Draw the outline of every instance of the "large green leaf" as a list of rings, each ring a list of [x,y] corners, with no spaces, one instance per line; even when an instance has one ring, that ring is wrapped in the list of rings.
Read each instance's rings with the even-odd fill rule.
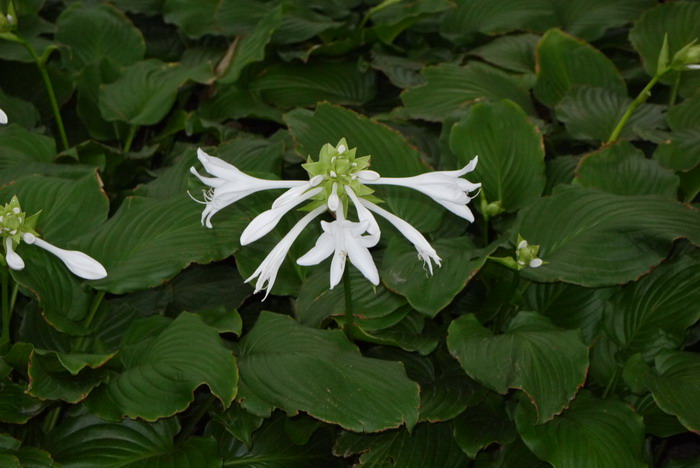
[[[474,54],[491,63],[500,67],[522,73],[531,74],[535,74],[535,49],[540,36],[533,34],[521,34],[519,35],[510,35],[498,37],[477,48],[470,51],[470,54]]]
[[[200,224],[200,212],[202,208],[185,194],[165,199],[154,199],[137,197],[127,198],[114,216],[83,239],[88,252],[103,262],[109,274],[107,278],[91,283],[95,288],[115,293],[123,293],[155,286],[172,277],[191,262],[207,263],[230,256],[238,245],[238,233],[242,231],[246,221],[241,213],[227,210],[217,215],[217,221],[214,229],[207,229]]]
[[[557,119],[565,123],[567,131],[574,138],[584,140],[595,140],[603,142],[608,140],[616,126],[631,103],[631,99],[610,89],[587,86],[577,86],[568,90],[556,106],[556,113]],[[664,127],[663,105],[643,103],[636,109],[620,134],[620,138],[632,139],[638,136],[642,131],[655,129]]]
[[[629,33],[629,40],[642,57],[642,62],[646,71],[650,76],[654,76],[657,70],[659,54],[666,38],[668,42],[668,50],[670,58],[684,46],[697,39],[700,35],[700,3],[687,1],[681,1],[657,5],[656,7],[648,10],[641,16]],[[678,77],[681,91],[689,95],[695,92],[700,84],[700,76],[695,72],[671,72],[662,77],[661,81],[672,85]]]
[[[577,39],[557,29],[551,29],[541,39],[537,48],[537,82],[534,89],[534,93],[538,100],[549,107],[554,107],[566,94],[573,87],[577,85],[586,85],[605,88],[626,96],[626,86],[624,81],[615,66],[605,55],[585,42]]]
[[[268,8],[263,2],[255,0],[206,0],[195,2],[187,0],[165,0],[162,10],[165,22],[176,25],[189,36],[198,37],[208,34],[213,35],[230,35],[245,34],[251,32],[259,20],[264,17]]]
[[[215,439],[200,437],[190,437],[181,444],[174,444],[174,438],[180,429],[177,419],[172,418],[150,423],[128,419],[118,422],[107,422],[89,414],[83,415],[67,419],[48,435],[45,446],[62,466],[66,468],[76,467],[103,466],[143,468],[161,467],[204,468],[221,468],[221,458],[217,453]]]
[[[581,186],[594,187],[609,193],[620,195],[658,195],[675,200],[680,182],[678,176],[655,161],[646,158],[643,152],[634,147],[630,142],[624,140],[604,146],[600,149],[583,157],[578,166],[576,180]]]
[[[479,162],[470,180],[481,182],[484,195],[489,202],[499,201],[504,209],[513,211],[526,205],[541,194],[545,185],[544,147],[541,133],[518,106],[508,100],[495,103],[481,103],[474,105],[458,123],[454,125],[450,134],[450,148],[457,156],[460,164],[465,164],[475,156],[479,155]]]
[[[678,171],[690,171],[700,165],[700,127],[687,128],[671,132],[668,138],[659,143],[654,153],[654,157],[662,166]]]
[[[153,125],[162,120],[174,104],[178,88],[184,84],[188,79],[196,78],[200,70],[192,69],[180,64],[168,64],[157,60],[152,59],[144,61],[139,61],[125,68],[117,80],[100,88],[99,99],[99,104],[102,115],[106,121],[120,121],[127,122],[133,125]]]
[[[610,299],[605,311],[605,320],[609,334],[628,354],[642,353],[649,359],[665,348],[680,346],[686,338],[686,329],[698,321],[700,316],[700,261],[697,255],[687,254],[671,261],[664,262],[651,273],[640,280],[626,286]]]
[[[431,243],[443,260],[442,267],[435,267],[433,276],[428,274],[422,261],[417,257],[414,246],[403,239],[395,237],[391,240],[383,258],[381,273],[382,280],[389,289],[406,297],[411,305],[418,311],[433,318],[442,309],[448,305],[478,271],[486,260],[486,252],[476,248],[471,240],[467,237],[444,239]]]
[[[24,424],[31,418],[42,411],[46,404],[41,400],[25,393],[26,390],[25,386],[6,380],[0,381],[0,421],[4,423],[20,424]]]
[[[531,406],[525,402],[520,403],[516,411],[516,422],[519,433],[529,448],[540,458],[559,468],[585,468],[618,467],[641,468],[647,466],[642,455],[644,443],[644,426],[641,417],[622,401],[611,399],[598,401],[587,392],[582,392],[563,413],[544,425],[536,424],[536,418]]]
[[[692,128],[700,127],[700,94],[696,94],[680,103],[669,108],[666,116],[666,120],[671,130],[675,131]]]
[[[215,329],[205,324],[197,315],[182,313],[155,337],[147,341],[127,342],[122,348],[119,357],[124,367],[123,371],[111,377],[109,381],[94,389],[86,402],[93,411],[106,418],[117,420],[123,417],[140,418],[151,421],[172,415],[187,408],[194,398],[193,391],[205,383],[224,407],[230,405],[236,393],[238,377],[235,358],[223,345]]]
[[[336,63],[293,64],[282,64],[267,68],[261,76],[253,81],[250,86],[251,91],[262,98],[266,102],[281,108],[307,107],[314,106],[317,102],[324,101],[341,105],[360,105],[372,99],[376,91],[375,80],[375,74],[371,71],[361,70],[359,64],[353,63]]]
[[[451,114],[457,111],[462,110],[470,103],[480,98],[484,98],[495,101],[503,99],[510,99],[516,103],[529,114],[534,114],[534,109],[527,91],[521,88],[516,79],[503,72],[489,66],[477,64],[472,64],[462,67],[451,64],[441,64],[425,68],[423,74],[427,81],[424,85],[406,90],[402,95],[402,100],[409,114],[413,117],[434,121],[442,121]]]
[[[68,46],[62,62],[72,70],[79,71],[91,64],[98,62],[104,57],[108,57],[117,64],[127,65],[142,59],[145,53],[145,42],[142,34],[121,11],[108,4],[104,4],[73,2],[57,19],[57,30],[55,38],[57,42]]]
[[[49,453],[34,447],[28,446],[23,446],[20,441],[5,434],[0,434],[0,462],[7,468],[13,467],[22,468],[60,468],[60,466],[54,462]]]
[[[15,124],[11,124],[0,128],[0,151],[2,151],[2,158],[0,158],[0,184],[4,184],[13,180],[19,176],[26,175],[26,171],[37,172],[36,168],[44,166],[53,160],[57,153],[54,140],[48,137],[31,132]]]
[[[452,429],[449,423],[420,424],[410,433],[403,429],[391,431],[376,435],[355,434],[346,432],[339,437],[334,448],[334,453],[340,456],[348,457],[354,454],[361,454],[357,467],[370,468],[377,468],[393,466],[405,468],[435,468],[467,466],[468,460],[466,456],[452,438]]]
[[[511,388],[523,390],[537,410],[537,423],[546,422],[565,408],[573,398],[585,379],[588,367],[588,348],[583,344],[579,331],[559,329],[543,316],[529,312],[520,312],[512,321],[508,331],[501,335],[493,335],[489,330],[482,326],[474,315],[464,315],[450,324],[447,342],[451,354],[457,358],[467,374],[481,383],[503,395]]]
[[[503,399],[497,397],[492,394],[490,398],[488,398],[480,405],[467,409],[454,420],[454,438],[463,450],[470,458],[474,458],[478,452],[493,443],[507,444],[515,440],[516,434],[514,425],[507,415]]]
[[[350,148],[357,147],[358,156],[372,155],[371,168],[386,177],[411,176],[426,172],[426,167],[421,163],[418,151],[402,135],[385,125],[338,106],[322,103],[317,106],[315,113],[301,109],[293,110],[284,116],[297,145],[297,151],[305,157],[309,154],[315,161],[322,146],[327,143],[334,145],[342,138],[346,138]],[[436,228],[442,215],[442,210],[428,208],[437,206],[424,195],[399,187],[383,187],[373,186],[381,198],[385,200],[389,210],[414,225],[420,230],[431,230]]]
[[[243,69],[250,64],[262,60],[265,56],[265,47],[270,41],[274,32],[282,24],[282,5],[279,5],[266,13],[257,23],[254,29],[237,43],[228,67],[223,75],[219,80],[222,83],[233,83],[237,81],[240,76]]]
[[[363,357],[339,330],[332,331],[311,329],[298,324],[289,317],[263,312],[253,328],[241,341],[238,362],[240,373],[239,396],[246,408],[257,414],[267,415],[273,408],[278,407],[292,414],[303,410],[318,419],[336,424],[353,431],[373,432],[405,424],[411,428],[417,420],[419,400],[418,385],[407,378],[402,364]]]
[[[696,353],[677,351],[666,351],[658,354],[655,359],[655,371],[649,368],[640,355],[633,356],[627,363],[624,370],[625,380],[636,390],[650,390],[654,399],[660,408],[667,413],[677,416],[680,422],[687,428],[696,433],[700,431],[700,414],[697,410],[700,406],[700,356]]]
[[[562,186],[553,196],[539,200],[519,213],[519,232],[531,245],[541,245],[539,256],[547,263],[536,269],[529,268],[521,272],[528,278],[540,281],[564,281],[585,286],[594,287],[618,284],[633,280],[646,273],[667,256],[672,241],[678,238],[687,238],[696,245],[700,244],[700,213],[674,201],[654,196],[623,196],[607,194],[598,190],[568,186]]]

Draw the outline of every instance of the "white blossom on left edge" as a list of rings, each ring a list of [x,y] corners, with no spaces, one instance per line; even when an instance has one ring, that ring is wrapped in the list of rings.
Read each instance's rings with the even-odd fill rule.
[[[8,122],[8,118],[5,112],[1,109],[0,110],[0,124],[7,124]]]
[[[15,195],[8,204],[0,208],[0,235],[3,239],[3,245],[5,249],[5,262],[10,269],[21,270],[25,268],[25,263],[15,249],[23,240],[26,244],[34,245],[51,253],[60,259],[72,273],[84,279],[93,280],[105,278],[107,273],[103,265],[96,260],[84,253],[79,251],[62,249],[40,238],[38,234],[34,229],[38,218],[38,214],[28,217],[21,209],[18,199]]]

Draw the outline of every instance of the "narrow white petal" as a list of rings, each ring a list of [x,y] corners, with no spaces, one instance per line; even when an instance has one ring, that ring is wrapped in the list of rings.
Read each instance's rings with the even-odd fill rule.
[[[37,237],[34,241],[34,245],[46,250],[60,259],[72,273],[84,279],[93,280],[101,279],[106,277],[107,273],[103,265],[96,260],[84,253],[79,251],[61,249]]]
[[[345,269],[346,261],[346,253],[344,250],[336,248],[336,249],[331,262],[330,273],[330,289],[332,289],[339,283],[342,278]]]
[[[261,238],[274,229],[284,215],[296,206],[321,192],[322,188],[318,187],[304,193],[297,195],[295,199],[289,198],[281,205],[266,211],[260,214],[253,219],[245,229],[241,235],[240,240],[241,245],[247,245]],[[296,190],[293,187],[290,191]]]
[[[365,182],[372,181],[376,181],[380,179],[380,174],[374,171],[370,170],[363,170],[356,173],[355,174],[361,181]]]
[[[9,268],[16,270],[21,270],[25,268],[25,264],[21,257],[13,250],[13,240],[8,236],[5,240],[5,244],[6,254],[5,258]]]
[[[523,240],[518,244],[517,249],[519,250],[527,247],[528,245],[528,244],[526,240]]]
[[[332,235],[331,235],[324,231],[319,237],[316,242],[314,247],[297,260],[297,264],[305,266],[317,265],[318,264],[327,258],[334,252],[335,246],[335,241]]]
[[[435,200],[438,203],[454,214],[460,217],[465,219],[470,222],[474,222],[474,216],[472,212],[467,205],[462,204],[458,204],[447,201]]]
[[[8,120],[8,118],[5,112],[1,109],[0,110],[0,124],[7,124]]]
[[[273,286],[278,272],[287,254],[293,243],[307,225],[315,218],[325,211],[325,207],[321,206],[305,215],[284,237],[273,249],[267,256],[251,276],[244,281],[249,282],[256,278],[255,293],[266,289],[265,299]]]
[[[346,192],[352,201],[357,211],[358,219],[362,222],[368,222],[367,232],[371,235],[366,237],[367,247],[373,247],[378,243],[381,233],[379,226],[371,212],[365,207],[361,203],[359,199],[352,189],[348,186],[346,186]]]
[[[327,201],[328,207],[330,211],[335,212],[338,210],[338,206],[340,201],[337,193],[338,189],[338,185],[335,181],[332,186],[332,191]]]
[[[372,257],[368,249],[357,242],[356,238],[346,238],[346,245],[348,257],[353,265],[375,286],[379,284],[379,277],[377,269]]]
[[[543,260],[538,258],[534,258],[536,259],[532,259],[529,263],[529,267],[533,268],[537,268],[539,267],[543,264]]]

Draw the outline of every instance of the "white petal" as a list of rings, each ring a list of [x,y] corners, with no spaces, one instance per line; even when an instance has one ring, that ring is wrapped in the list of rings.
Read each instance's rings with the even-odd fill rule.
[[[21,257],[13,250],[13,240],[8,236],[5,240],[5,244],[6,254],[5,258],[9,268],[16,270],[21,270],[25,268],[25,264]]]
[[[203,165],[206,171],[213,176],[232,181],[238,179],[250,177],[234,166],[219,158],[209,155],[200,148],[198,148],[197,153],[198,158]]]
[[[379,284],[379,277],[377,269],[369,250],[365,247],[360,245],[355,238],[346,239],[346,245],[348,256],[352,264],[375,286]]]
[[[334,182],[332,186],[332,191],[327,201],[328,207],[330,211],[335,212],[338,210],[338,206],[340,201],[337,193],[338,187],[338,186],[337,182]]]
[[[334,237],[326,232],[324,232],[318,238],[314,247],[297,260],[297,264],[305,266],[317,265],[318,264],[330,256],[335,251],[335,242]]]
[[[8,120],[8,118],[5,112],[1,109],[0,110],[0,124],[7,124]]]
[[[528,245],[527,241],[526,240],[522,240],[518,245],[517,248],[518,250],[526,248]]]
[[[339,283],[342,278],[345,269],[346,261],[346,251],[336,248],[333,258],[331,262],[330,273],[330,289],[332,289]]]
[[[454,214],[470,222],[474,222],[474,216],[471,210],[466,205],[453,203],[446,201],[438,200],[434,200],[438,203]]]
[[[379,179],[380,178],[380,174],[374,171],[370,170],[363,170],[358,172],[354,174],[362,181],[364,182],[371,181],[375,181]]]
[[[537,268],[539,267],[543,264],[543,260],[538,258],[534,258],[536,259],[532,259],[529,263],[529,267],[533,268]]]
[[[346,186],[346,192],[352,201],[357,211],[358,219],[362,222],[368,222],[367,232],[371,235],[365,237],[366,247],[374,247],[379,241],[381,233],[379,226],[374,217],[368,209],[362,205],[359,199],[354,192],[349,186]]]
[[[34,245],[46,250],[60,259],[72,273],[84,279],[93,280],[105,278],[107,273],[103,265],[96,260],[84,253],[79,251],[61,249],[37,237],[34,241]]]

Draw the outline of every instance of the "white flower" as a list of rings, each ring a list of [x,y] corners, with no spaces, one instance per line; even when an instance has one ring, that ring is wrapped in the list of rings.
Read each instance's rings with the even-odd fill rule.
[[[23,259],[14,251],[13,246],[13,240],[9,237],[5,237],[5,246],[6,254],[5,258],[8,265],[10,269],[17,270],[22,270],[25,266]]]
[[[249,195],[262,190],[277,189],[287,189],[305,185],[310,187],[310,181],[277,181],[255,178],[244,173],[232,165],[219,158],[209,155],[199,148],[197,154],[206,171],[215,177],[208,177],[200,175],[194,167],[190,168],[191,173],[197,176],[200,180],[212,188],[204,194],[206,206],[202,213],[201,222],[209,228],[212,228],[211,217],[223,208]]]
[[[363,199],[359,199],[361,205],[385,218],[408,240],[412,243],[417,250],[419,257],[428,268],[430,274],[433,274],[433,270],[432,261],[439,267],[441,266],[441,259],[436,252],[422,234],[409,223],[395,215],[387,211],[373,203]]]
[[[283,238],[273,249],[267,256],[251,276],[244,281],[249,282],[256,278],[255,293],[260,291],[266,289],[265,299],[273,286],[278,272],[293,243],[307,225],[315,218],[325,211],[325,205],[315,209],[304,216]]]
[[[361,235],[368,230],[369,221],[354,222],[343,219],[342,210],[336,212],[340,215],[336,221],[330,222],[321,221],[323,232],[312,249],[297,260],[298,264],[306,266],[318,264],[333,254],[330,271],[330,289],[334,288],[340,281],[344,272],[347,258],[374,285],[379,285],[379,275],[368,248],[376,245],[376,240],[371,236]]]
[[[101,279],[106,277],[107,273],[103,265],[96,260],[84,253],[79,251],[61,249],[41,239],[30,233],[23,233],[22,238],[26,243],[35,245],[51,253],[60,259],[72,273],[84,279],[93,280]]]
[[[5,112],[1,109],[0,110],[0,124],[7,124],[8,120],[8,118]]]
[[[516,247],[516,256],[517,268],[520,269],[527,267],[533,268],[537,268],[543,265],[544,261],[538,257],[539,245],[531,245],[518,234],[518,243]]]
[[[424,193],[453,213],[471,222],[475,221],[474,217],[467,205],[472,198],[467,194],[481,188],[481,183],[473,183],[460,177],[474,170],[478,162],[478,157],[474,157],[462,170],[448,171],[439,171],[426,173],[411,177],[393,178],[375,177],[376,173],[367,175],[360,173],[358,177],[362,183],[369,185],[391,185],[407,187]],[[371,173],[372,171],[362,171]]]

